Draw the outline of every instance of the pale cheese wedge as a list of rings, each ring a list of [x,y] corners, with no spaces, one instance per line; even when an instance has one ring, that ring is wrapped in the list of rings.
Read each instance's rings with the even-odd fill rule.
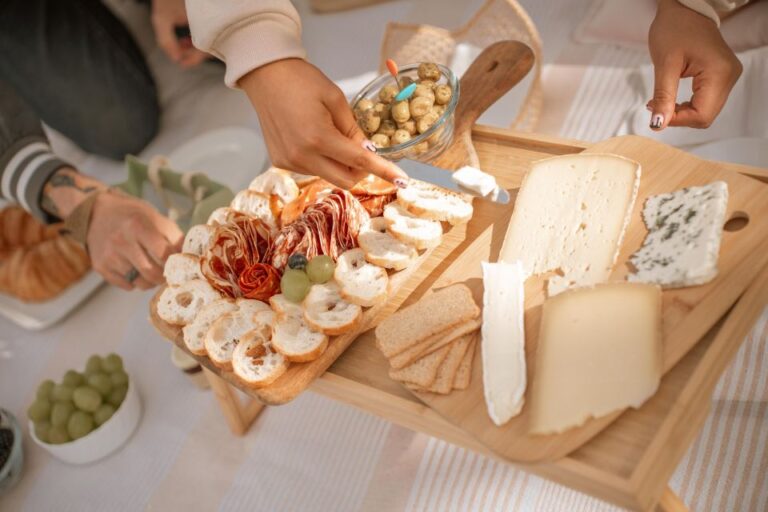
[[[481,336],[484,395],[489,416],[497,426],[503,425],[522,410],[527,381],[526,372],[524,316],[524,290],[525,274],[521,261],[511,263],[482,263],[484,291]]]
[[[506,262],[521,261],[528,275],[560,271],[548,281],[548,295],[552,296],[572,287],[591,285],[607,281],[617,257],[638,190],[641,168],[637,162],[612,154],[580,154],[555,157],[535,162],[523,181],[502,249],[500,260]]]
[[[592,417],[597,418],[628,407],[638,408],[656,392],[662,375],[661,304],[661,290],[657,285],[623,282],[611,282],[589,287],[570,290],[544,302],[538,342],[532,392],[530,432],[534,434],[559,433],[581,425]]]

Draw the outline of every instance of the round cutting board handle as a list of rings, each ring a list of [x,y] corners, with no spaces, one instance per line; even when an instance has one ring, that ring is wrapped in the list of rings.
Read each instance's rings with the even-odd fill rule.
[[[492,105],[526,76],[533,66],[535,58],[532,50],[523,42],[507,40],[494,43],[483,50],[460,79],[460,97],[455,114],[454,135],[454,143],[441,156],[436,159],[435,164],[445,168],[457,168],[464,164],[478,165],[477,157],[471,144],[471,130],[478,118]]]

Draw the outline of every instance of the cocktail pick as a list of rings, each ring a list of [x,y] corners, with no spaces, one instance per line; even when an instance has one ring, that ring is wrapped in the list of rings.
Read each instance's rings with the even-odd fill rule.
[[[397,65],[394,60],[390,59],[386,59],[386,66],[388,69],[390,73],[395,79],[397,82],[397,76],[399,72],[398,66]]]
[[[413,94],[417,86],[417,83],[412,83],[400,90],[400,92],[395,96],[394,100],[399,102],[405,100],[409,99]]]

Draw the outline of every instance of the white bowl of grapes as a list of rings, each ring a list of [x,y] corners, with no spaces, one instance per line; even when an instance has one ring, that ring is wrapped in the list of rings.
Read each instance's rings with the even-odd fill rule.
[[[34,442],[62,461],[71,464],[87,464],[103,458],[119,449],[130,437],[138,425],[141,415],[140,400],[135,386],[124,369],[122,359],[116,353],[103,357],[96,355],[89,357],[83,372],[72,370],[66,372],[60,382],[46,380],[39,385],[35,399],[27,410],[30,434]]]

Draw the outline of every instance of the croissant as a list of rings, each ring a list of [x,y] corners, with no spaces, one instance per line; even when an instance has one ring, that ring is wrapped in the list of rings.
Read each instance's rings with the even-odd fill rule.
[[[90,269],[90,262],[86,251],[68,236],[59,233],[60,225],[43,225],[19,206],[10,206],[0,211],[0,292],[6,293],[26,302],[41,302],[53,298],[81,278]]]

